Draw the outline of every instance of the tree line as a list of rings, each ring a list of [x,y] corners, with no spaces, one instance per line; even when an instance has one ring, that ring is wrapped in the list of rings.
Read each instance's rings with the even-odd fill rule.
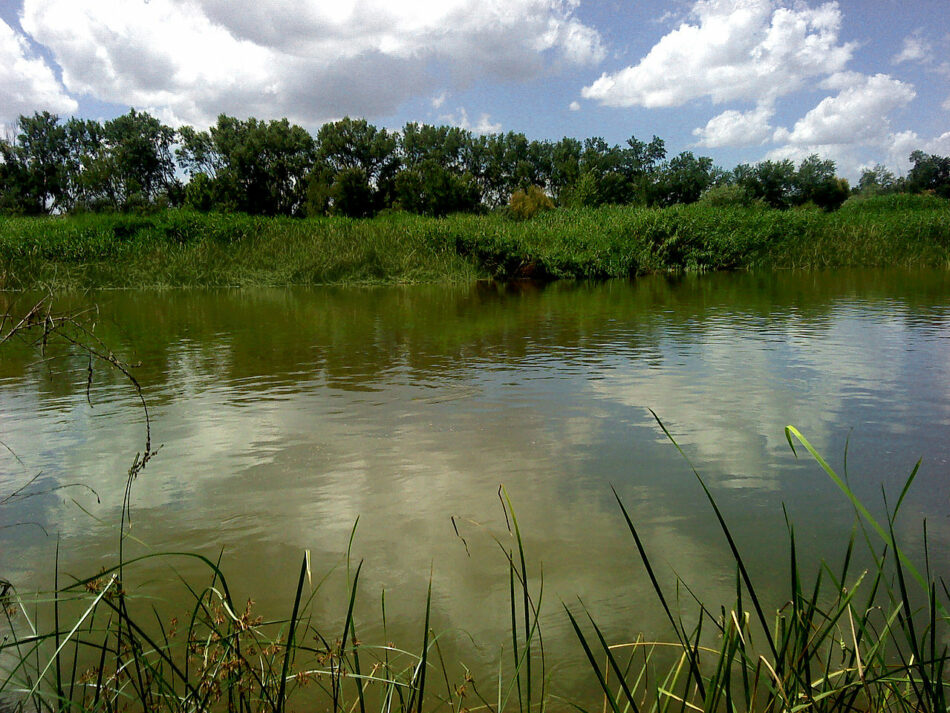
[[[836,175],[835,162],[813,155],[796,164],[790,160],[740,164],[730,171],[715,166],[712,159],[685,151],[668,159],[664,141],[654,135],[649,142],[632,137],[619,146],[599,137],[540,142],[515,132],[481,135],[456,127],[409,123],[400,131],[389,131],[359,119],[346,118],[323,125],[315,135],[285,119],[268,121],[221,115],[211,129],[171,128],[149,114],[135,110],[105,122],[76,118],[63,119],[46,111],[21,117],[7,137],[0,139],[0,215],[30,215],[139,210],[174,207],[275,216],[338,215],[367,218],[387,208],[437,216],[455,212],[478,212],[528,203],[573,206],[624,204],[666,206],[705,200],[722,203],[763,203],[779,209],[810,203],[831,211],[853,192],[874,193],[931,191],[950,198],[950,158],[915,151],[910,157],[914,167],[901,179],[880,165],[865,171],[854,189]]]

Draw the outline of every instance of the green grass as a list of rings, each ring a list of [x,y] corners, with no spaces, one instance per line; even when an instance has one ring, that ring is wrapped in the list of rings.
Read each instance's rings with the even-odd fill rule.
[[[456,215],[441,219],[393,213],[366,220],[327,218],[301,220],[173,211],[144,216],[98,215],[40,218],[0,218],[0,287],[7,289],[141,287],[468,282],[478,278],[592,279],[633,276],[667,270],[812,269],[843,267],[947,267],[950,263],[950,202],[930,196],[899,195],[850,200],[835,214],[812,209],[780,211],[756,207],[720,207],[698,204],[661,209],[620,206],[592,209],[547,211],[528,221],[514,221],[502,215]]]

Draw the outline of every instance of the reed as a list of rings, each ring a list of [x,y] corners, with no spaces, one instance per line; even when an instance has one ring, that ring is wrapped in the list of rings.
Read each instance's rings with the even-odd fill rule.
[[[854,507],[855,527],[842,563],[823,563],[817,572],[802,572],[797,558],[795,527],[786,520],[789,557],[786,599],[778,608],[761,593],[713,496],[699,472],[693,469],[735,562],[735,600],[681,605],[680,592],[693,592],[685,582],[678,582],[675,596],[663,587],[636,523],[616,493],[618,513],[669,623],[669,640],[611,641],[582,603],[560,605],[581,646],[578,651],[603,694],[603,700],[566,700],[551,695],[540,623],[544,604],[543,581],[532,575],[516,513],[504,488],[499,491],[509,536],[498,540],[509,579],[510,637],[503,647],[497,682],[478,685],[468,673],[454,682],[431,622],[431,588],[420,608],[418,641],[413,647],[362,641],[354,610],[362,566],[346,560],[347,595],[338,599],[340,626],[323,625],[314,611],[328,577],[315,581],[304,553],[288,617],[267,620],[255,613],[251,602],[236,602],[220,563],[192,553],[151,554],[119,562],[108,569],[28,599],[9,587],[4,594],[5,638],[0,647],[0,696],[38,711],[110,711],[124,709],[158,711],[275,711],[318,708],[335,711],[530,711],[567,706],[586,711],[608,709],[614,713],[684,711],[947,711],[948,589],[943,578],[909,559],[895,536],[894,523],[918,469],[913,470],[886,517],[877,520],[801,433],[789,426],[786,434],[793,449],[807,451]],[[180,576],[185,615],[169,619],[143,589],[131,587],[137,566],[159,557],[176,573],[177,562],[197,562],[206,573],[205,581]],[[857,572],[858,549],[865,550],[874,566]],[[385,598],[378,613],[385,632]]]
[[[675,636],[671,642],[607,642],[594,620],[581,606],[579,613],[565,608],[604,694],[604,706],[614,711],[722,710],[727,711],[947,711],[948,607],[950,596],[944,578],[933,575],[928,565],[921,572],[901,549],[894,532],[895,519],[919,468],[919,461],[883,521],[874,518],[841,477],[798,430],[789,426],[785,433],[794,452],[797,444],[809,452],[854,508],[856,526],[841,564],[824,563],[816,574],[802,573],[797,559],[795,527],[787,521],[789,552],[788,600],[777,610],[769,610],[711,493],[698,471],[690,465],[731,550],[736,568],[736,597],[731,603],[697,603],[697,624],[687,627],[658,582],[638,529],[617,497],[627,527]],[[656,667],[651,660],[658,647],[671,643],[677,657],[672,667]],[[854,571],[855,547],[859,542],[866,549],[874,566],[861,572]],[[675,448],[680,448],[662,423],[656,419]],[[583,615],[588,621],[584,629],[578,621]]]
[[[543,211],[530,220],[516,221],[503,214],[478,215],[458,214],[439,219],[393,212],[370,219],[320,218],[301,220],[172,210],[148,215],[86,215],[40,218],[0,218],[0,288],[9,289],[465,282],[481,278],[587,279],[624,278],[653,272],[753,269],[821,269],[841,267],[947,267],[950,263],[950,202],[933,196],[897,196],[850,200],[834,214],[806,208],[783,211],[760,207],[718,206],[703,203],[659,209],[628,206]]]

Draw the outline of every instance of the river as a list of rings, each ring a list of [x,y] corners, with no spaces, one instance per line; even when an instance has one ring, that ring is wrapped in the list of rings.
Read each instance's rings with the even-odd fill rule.
[[[363,640],[381,639],[380,598],[385,589],[389,638],[420,639],[426,591],[432,581],[432,629],[445,633],[447,652],[478,671],[491,671],[509,637],[507,562],[498,543],[511,544],[498,491],[504,484],[523,534],[532,587],[544,586],[543,631],[550,663],[562,667],[556,685],[573,691],[591,681],[560,602],[578,607],[578,596],[614,640],[669,635],[610,486],[628,507],[665,586],[673,588],[673,570],[707,602],[729,605],[736,575],[722,534],[689,464],[662,432],[655,412],[708,484],[756,577],[780,607],[786,584],[788,538],[782,506],[794,524],[804,569],[841,557],[855,521],[849,502],[803,449],[793,455],[783,429],[792,423],[842,472],[846,453],[850,485],[875,513],[882,513],[882,487],[893,503],[918,458],[923,464],[896,526],[908,552],[919,558],[926,517],[933,568],[947,572],[950,550],[950,272],[841,271],[837,272],[688,275],[590,284],[436,287],[119,291],[56,298],[59,310],[96,305],[84,318],[104,344],[134,368],[150,410],[152,439],[161,449],[133,484],[130,552],[196,551],[221,560],[236,599],[254,598],[256,611],[286,617],[305,549],[315,576],[333,571],[313,609],[332,628],[346,615],[346,556],[352,528],[351,568],[363,561],[357,610]],[[87,361],[77,357],[39,365],[37,352],[16,344],[0,356],[0,438],[19,459],[0,451],[0,496],[42,473],[31,488],[70,487],[0,508],[0,525],[31,523],[0,529],[0,575],[24,588],[50,586],[57,534],[63,573],[87,575],[114,562],[125,473],[144,440],[145,415],[126,379],[98,364],[87,396]],[[166,561],[140,565],[130,586],[174,604],[179,587]],[[186,578],[200,575],[200,567],[181,561],[176,570]]]

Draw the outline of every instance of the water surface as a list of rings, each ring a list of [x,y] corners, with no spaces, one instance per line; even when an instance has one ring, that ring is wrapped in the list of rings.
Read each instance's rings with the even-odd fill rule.
[[[921,544],[921,519],[927,517],[935,567],[946,569],[950,540],[950,274],[939,272],[856,271],[832,273],[707,275],[579,285],[112,292],[60,299],[61,308],[96,304],[95,334],[131,364],[150,406],[153,442],[163,447],[133,485],[134,551],[189,550],[222,557],[237,599],[254,597],[258,611],[286,616],[303,550],[311,550],[315,573],[340,568],[315,608],[329,623],[343,620],[343,563],[355,521],[352,562],[364,561],[359,609],[362,639],[379,638],[379,597],[385,589],[391,637],[418,638],[426,588],[432,578],[434,629],[469,634],[482,646],[475,650],[461,633],[446,636],[454,654],[488,671],[507,637],[507,569],[497,541],[508,542],[497,488],[504,483],[516,510],[534,573],[542,571],[548,611],[542,623],[552,662],[581,661],[559,603],[583,600],[612,636],[662,635],[665,630],[610,487],[626,502],[667,584],[674,570],[703,596],[727,602],[736,578],[724,542],[689,465],[670,443],[652,415],[659,416],[711,487],[758,577],[773,585],[775,606],[781,605],[785,570],[784,502],[807,563],[841,555],[854,522],[848,503],[810,458],[793,456],[782,429],[794,423],[837,468],[847,459],[851,485],[879,513],[882,487],[895,497],[918,457],[924,462],[897,526],[911,552]],[[144,437],[144,415],[122,376],[97,367],[87,399],[85,359],[36,364],[37,354],[17,345],[0,355],[0,438],[22,461],[0,452],[0,496],[41,472],[33,488],[79,484],[94,489],[70,488],[0,509],[0,524],[36,523],[0,530],[0,575],[26,586],[50,582],[56,534],[61,537],[62,569],[80,576],[114,561],[124,476]],[[139,569],[139,584],[173,598],[174,580],[166,566]],[[584,667],[570,663],[560,683],[567,686]]]

